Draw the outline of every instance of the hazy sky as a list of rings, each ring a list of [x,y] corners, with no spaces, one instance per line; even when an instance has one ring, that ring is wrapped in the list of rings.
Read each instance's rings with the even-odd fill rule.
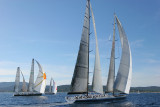
[[[31,67],[31,63],[32,57],[39,61],[47,75],[48,84],[51,77],[52,76],[58,85],[70,84],[72,77],[79,48],[80,41],[86,4],[86,0],[16,0],[0,0],[0,82],[9,81],[15,81],[15,76],[17,67],[20,66],[25,76],[26,81],[28,82]],[[95,17],[99,46],[102,73],[103,77],[103,84],[106,84],[107,80],[110,53],[111,49],[111,42],[108,41],[109,36],[113,34],[113,15],[115,11],[124,28],[126,32],[131,47],[133,63],[133,73],[132,86],[154,86],[152,85],[160,86],[160,24],[160,0],[91,0],[93,10]],[[93,72],[94,62],[95,46],[95,42],[94,33],[92,33],[90,41],[91,40],[90,49],[94,51],[90,53],[90,73]],[[116,44],[117,51],[116,56],[120,58],[120,41],[118,40]],[[35,63],[35,79],[38,72],[38,68]],[[118,58],[116,61],[116,72],[117,72],[119,60]],[[94,32],[92,22],[91,24],[91,32]],[[119,39],[118,32],[116,29],[116,38]],[[90,75],[90,82],[91,84],[92,77],[92,73]]]

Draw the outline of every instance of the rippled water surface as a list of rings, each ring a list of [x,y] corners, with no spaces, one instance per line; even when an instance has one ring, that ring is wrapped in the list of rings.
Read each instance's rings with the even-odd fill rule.
[[[116,102],[107,102],[95,103],[79,104],[70,104],[65,101],[65,96],[68,94],[64,93],[58,93],[55,95],[51,95],[33,96],[13,96],[13,93],[0,93],[0,107],[6,106],[9,107],[19,107],[23,106],[30,107],[51,107],[58,106],[62,107],[63,106],[68,107],[72,106],[71,107],[106,107],[160,107],[160,93],[143,93],[139,94],[133,93],[128,96],[125,100],[123,100]]]

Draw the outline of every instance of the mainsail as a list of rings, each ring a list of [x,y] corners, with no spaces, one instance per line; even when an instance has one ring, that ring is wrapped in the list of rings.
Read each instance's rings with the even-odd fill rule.
[[[18,66],[16,75],[15,84],[14,91],[18,93],[19,92],[19,88],[20,76],[20,66],[19,68]]]
[[[30,74],[29,85],[28,90],[29,92],[33,92],[34,88],[34,59],[32,59],[31,71]]]
[[[78,55],[75,67],[74,72],[72,79],[71,86],[71,92],[68,93],[86,93],[88,90],[88,84],[89,68],[89,41],[90,25],[90,0],[87,0],[86,8],[85,13],[83,28],[82,33],[80,44]]]
[[[111,54],[110,63],[108,77],[106,88],[106,92],[112,92],[115,90],[113,89],[115,78],[115,16],[114,18],[114,23],[113,34],[112,47]]]
[[[49,92],[51,93],[53,89],[53,78],[51,78],[50,83]]]
[[[102,81],[101,70],[100,63],[99,52],[98,45],[97,34],[96,29],[94,16],[93,11],[91,6],[90,4],[91,10],[93,23],[95,35],[96,44],[96,48],[95,61],[94,70],[93,79],[92,83],[93,91],[95,91],[95,92],[103,94],[103,88]]]
[[[36,81],[35,80],[34,90],[38,92],[43,93],[45,92],[46,84],[46,75],[42,68],[42,66],[36,61],[38,65],[39,69],[39,71]]]
[[[120,64],[117,76],[115,82],[114,88],[120,91],[128,94],[130,89],[131,82],[132,72],[132,61],[131,52],[128,40],[124,30],[118,18],[117,17],[116,15],[117,27],[118,25],[119,34],[121,42],[122,52],[120,63]]]
[[[27,89],[25,79],[23,73],[21,72],[23,78],[22,91],[23,92],[27,92]]]

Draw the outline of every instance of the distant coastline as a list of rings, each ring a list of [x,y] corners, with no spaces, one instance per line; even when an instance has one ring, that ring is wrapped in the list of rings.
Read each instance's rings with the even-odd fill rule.
[[[130,92],[133,93],[137,93],[139,91],[141,93],[160,93],[160,87],[156,86],[149,86],[147,87],[131,87],[131,88]],[[14,84],[16,83],[13,82],[0,82],[0,92],[13,92],[14,88]],[[70,85],[61,85],[57,87],[58,91],[59,92],[69,92],[70,90]],[[49,88],[49,86],[46,87],[46,92],[48,92]],[[92,89],[90,85],[89,87],[89,90],[92,91],[91,89]],[[22,87],[22,83],[20,83],[20,89]],[[105,86],[102,87],[105,89]],[[27,84],[28,86],[28,83]]]

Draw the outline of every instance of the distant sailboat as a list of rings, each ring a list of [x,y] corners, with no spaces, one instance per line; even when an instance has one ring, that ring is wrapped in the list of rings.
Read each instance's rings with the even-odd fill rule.
[[[52,93],[53,87],[53,78],[51,78],[50,82],[49,93]]]
[[[53,79],[53,84],[52,93],[56,94],[57,92],[57,85],[55,81]]]
[[[54,80],[52,79],[54,78],[51,78],[50,83],[49,92],[44,94],[56,94],[57,92],[57,86]]]
[[[23,85],[22,90],[24,91],[17,93],[15,93],[14,96],[32,96],[43,95],[41,94],[45,92],[46,84],[46,75],[42,68],[42,66],[37,62],[39,61],[36,61],[38,65],[39,69],[39,72],[36,80],[34,84],[34,59],[32,59],[31,71],[30,75],[29,84],[28,91],[26,91],[26,89],[25,80],[23,75],[22,73],[23,79]],[[19,80],[18,76],[16,76],[17,80],[16,79],[16,84],[18,84],[18,78]],[[18,74],[17,75],[19,74],[19,69],[17,70]]]
[[[68,96],[66,97],[66,101],[71,102],[75,102],[104,101],[111,101],[116,100],[123,99],[127,96],[125,95],[116,95],[103,94],[102,78],[101,76],[100,61],[98,47],[97,35],[96,30],[94,17],[92,9],[90,4],[90,0],[87,0],[85,15],[83,28],[82,33],[82,34],[77,61],[75,67],[73,76],[71,84],[71,92],[67,93],[69,94],[77,94],[77,96]],[[112,54],[110,64],[110,68],[107,86],[107,92],[114,92],[114,90],[117,90],[127,94],[129,93],[130,86],[131,80],[132,66],[132,62],[130,49],[128,40],[121,24],[116,15],[115,18],[117,22],[118,27],[122,46],[122,54],[119,69],[116,80],[114,79],[115,77],[114,52],[114,45],[115,43],[113,42],[112,50]],[[90,95],[88,91],[89,77],[89,44],[90,26],[90,10],[91,8],[93,24],[94,28],[96,44],[96,48],[95,61],[93,79],[92,84],[93,90],[96,95],[91,94]],[[115,34],[115,29],[114,32],[113,37]],[[114,25],[114,30],[115,28],[115,23]],[[100,93],[98,94],[95,93]]]
[[[17,67],[17,70],[15,82],[14,92],[15,92],[16,94],[21,92],[19,90],[20,80],[20,67]],[[22,92],[27,92],[27,90],[25,80],[23,75],[21,71],[21,73],[23,78],[22,89],[21,88]]]

